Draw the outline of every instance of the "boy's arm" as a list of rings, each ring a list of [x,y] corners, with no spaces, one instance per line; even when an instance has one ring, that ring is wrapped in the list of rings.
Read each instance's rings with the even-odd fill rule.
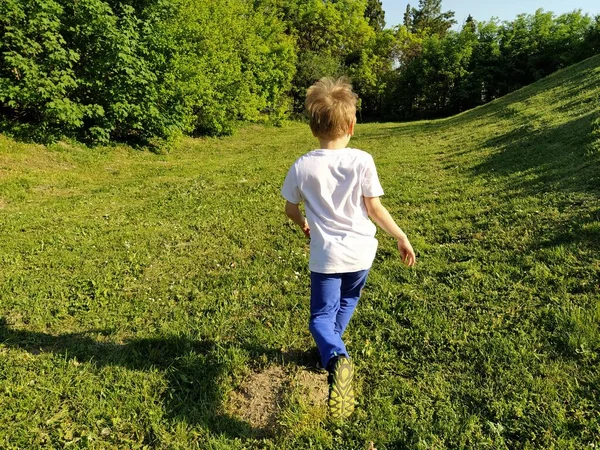
[[[310,228],[306,219],[300,210],[299,205],[286,201],[285,210],[286,215],[301,228],[306,237],[310,237]]]
[[[398,248],[402,258],[403,262],[409,266],[414,266],[416,258],[414,251],[406,235],[398,226],[385,207],[381,203],[379,197],[363,197],[369,215],[384,231],[393,236],[398,240]]]

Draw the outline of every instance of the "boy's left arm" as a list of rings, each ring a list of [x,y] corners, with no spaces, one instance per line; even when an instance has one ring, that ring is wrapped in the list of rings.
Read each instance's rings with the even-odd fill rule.
[[[381,203],[379,197],[363,197],[366,208],[369,215],[384,231],[395,237],[398,241],[398,249],[402,257],[403,262],[409,266],[413,266],[415,264],[416,258],[414,251],[406,235],[398,226],[385,207]]]
[[[286,215],[295,223],[300,227],[307,238],[311,237],[310,236],[310,228],[306,219],[303,215],[299,208],[299,204],[295,204],[288,201],[286,201],[285,210]]]

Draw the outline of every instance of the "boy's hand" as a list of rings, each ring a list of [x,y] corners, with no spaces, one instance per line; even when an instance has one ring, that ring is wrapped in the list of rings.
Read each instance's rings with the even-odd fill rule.
[[[308,238],[310,238],[310,228],[306,219],[302,214],[300,210],[299,205],[286,201],[285,211],[286,215],[301,228],[304,234]]]
[[[411,267],[415,264],[416,258],[414,251],[407,237],[403,237],[405,238],[398,239],[398,249],[401,255],[402,260],[407,266]]]
[[[305,220],[304,223],[302,227],[302,230],[305,236],[305,237],[310,239],[310,228],[308,223],[305,218]]]

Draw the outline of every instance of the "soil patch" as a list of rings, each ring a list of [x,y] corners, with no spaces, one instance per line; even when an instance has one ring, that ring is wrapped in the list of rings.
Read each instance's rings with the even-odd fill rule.
[[[275,427],[276,423],[277,415],[281,408],[282,395],[283,389],[286,383],[286,375],[283,369],[278,366],[271,366],[260,372],[256,372],[252,373],[239,389],[233,392],[229,406],[230,412],[248,423],[254,428],[268,433]]]
[[[328,395],[327,372],[318,372],[303,370],[297,374],[296,381],[302,388],[306,396],[307,403],[311,406],[316,407],[322,406],[326,404]]]
[[[286,400],[286,394],[295,389],[299,389],[307,405],[316,408],[323,408],[326,404],[328,392],[326,373],[307,370],[294,371],[290,372],[279,366],[271,366],[263,370],[251,373],[238,389],[232,392],[227,408],[230,413],[249,424],[256,432],[258,436],[268,436],[274,434],[277,427],[277,421]]]

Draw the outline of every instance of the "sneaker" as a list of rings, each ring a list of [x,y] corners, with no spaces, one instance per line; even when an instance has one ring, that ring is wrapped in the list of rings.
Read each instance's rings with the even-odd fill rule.
[[[352,385],[353,377],[353,367],[351,361],[345,356],[340,356],[334,358],[329,365],[329,374],[328,378],[329,386],[329,395],[328,404],[331,417],[335,419],[344,419],[349,417],[354,410],[355,406],[354,390]]]

